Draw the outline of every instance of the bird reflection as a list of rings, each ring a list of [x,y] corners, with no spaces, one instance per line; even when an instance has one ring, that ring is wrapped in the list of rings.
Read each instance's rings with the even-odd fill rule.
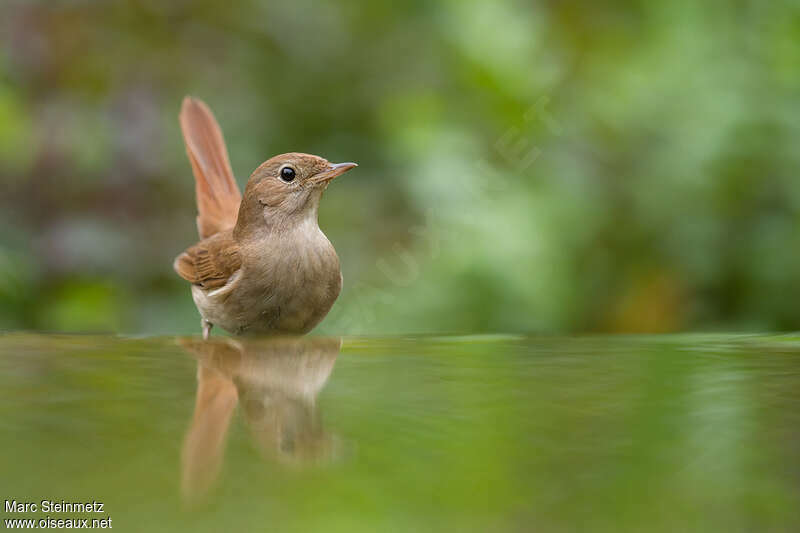
[[[227,431],[236,406],[241,403],[243,415],[258,447],[266,456],[289,464],[317,463],[329,460],[333,456],[334,439],[323,430],[319,412],[315,405],[317,395],[330,377],[342,340],[296,337],[255,340],[239,340],[220,338],[203,341],[192,339],[181,340],[181,344],[198,360],[198,382],[194,414],[183,444],[181,486],[184,499],[191,501],[202,497],[213,487],[222,465]]]

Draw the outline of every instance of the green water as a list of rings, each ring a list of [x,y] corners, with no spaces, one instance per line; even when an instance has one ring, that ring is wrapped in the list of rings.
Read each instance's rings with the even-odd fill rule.
[[[3,500],[103,501],[103,513],[3,513],[2,518],[109,518],[117,531],[756,531],[800,531],[800,339],[791,337],[719,336],[560,338],[470,337],[308,339],[267,341],[157,339],[11,334],[0,337],[0,496]]]

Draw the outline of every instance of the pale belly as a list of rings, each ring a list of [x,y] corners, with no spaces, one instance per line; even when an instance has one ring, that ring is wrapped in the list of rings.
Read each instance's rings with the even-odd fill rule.
[[[325,317],[340,293],[342,281],[338,258],[331,247],[329,252],[310,261],[287,260],[246,264],[235,274],[225,286],[207,291],[198,286],[192,286],[193,298],[202,317],[209,322],[234,334],[301,334],[310,331]]]

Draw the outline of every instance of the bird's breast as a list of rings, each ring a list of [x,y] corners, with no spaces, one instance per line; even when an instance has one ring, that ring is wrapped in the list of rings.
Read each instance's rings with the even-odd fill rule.
[[[305,333],[314,327],[328,312],[341,291],[341,276],[339,260],[334,248],[317,226],[316,231],[291,236],[283,234],[257,242],[247,243],[243,248],[242,275],[235,290],[236,297],[232,307],[236,307],[240,332],[265,333]]]

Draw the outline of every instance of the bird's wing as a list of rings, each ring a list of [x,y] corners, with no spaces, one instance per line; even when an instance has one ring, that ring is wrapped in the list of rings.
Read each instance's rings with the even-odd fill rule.
[[[175,259],[173,266],[178,275],[190,282],[206,289],[218,288],[225,285],[228,281],[241,267],[241,258],[239,252],[239,246],[233,238],[231,231],[224,231],[202,241],[189,248]]]
[[[190,160],[195,180],[198,212],[197,223],[200,238],[205,239],[217,233],[233,228],[236,222],[242,197],[232,172],[225,143],[219,126],[208,106],[198,99],[186,97],[183,102],[179,118],[188,156]]]

